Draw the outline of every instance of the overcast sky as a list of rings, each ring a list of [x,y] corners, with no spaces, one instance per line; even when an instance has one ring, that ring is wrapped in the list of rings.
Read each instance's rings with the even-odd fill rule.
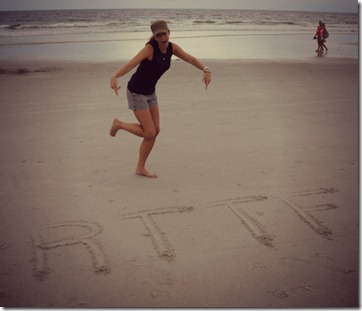
[[[229,9],[253,9],[276,10],[291,10],[314,11],[337,12],[347,12],[358,13],[358,0],[0,0],[0,10],[35,10],[58,9],[88,9],[131,8],[190,8]]]

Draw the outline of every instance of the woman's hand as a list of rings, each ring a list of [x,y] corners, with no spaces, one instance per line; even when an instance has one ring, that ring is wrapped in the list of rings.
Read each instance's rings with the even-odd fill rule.
[[[115,92],[118,97],[118,91],[121,87],[119,86],[117,78],[114,76],[112,76],[111,79],[111,87]]]
[[[207,90],[208,86],[211,81],[211,72],[204,72],[202,83],[203,81],[205,84],[205,90]]]

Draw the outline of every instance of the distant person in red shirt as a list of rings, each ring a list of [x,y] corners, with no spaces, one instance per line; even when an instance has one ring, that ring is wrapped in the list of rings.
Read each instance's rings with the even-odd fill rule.
[[[325,24],[321,21],[319,21],[319,25],[315,34],[314,39],[317,39],[318,41],[318,47],[316,51],[319,54],[317,55],[322,55],[324,52],[324,48],[325,48],[327,53],[328,49],[325,44],[325,39],[327,36],[325,35],[329,32],[326,31]]]

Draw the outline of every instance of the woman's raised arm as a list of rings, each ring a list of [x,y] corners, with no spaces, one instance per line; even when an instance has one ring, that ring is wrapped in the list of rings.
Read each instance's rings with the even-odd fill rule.
[[[181,47],[176,44],[172,43],[173,47],[173,54],[183,60],[191,64],[204,72],[203,80],[201,81],[205,83],[205,88],[206,90],[208,86],[211,81],[211,73],[210,69],[203,64],[200,60],[184,51]]]
[[[146,58],[151,60],[151,59],[153,55],[153,47],[149,44],[147,44],[139,53],[126,64],[119,69],[111,78],[111,87],[115,92],[118,97],[118,91],[120,88],[119,84],[117,79],[121,77],[126,74],[134,68],[141,62]]]

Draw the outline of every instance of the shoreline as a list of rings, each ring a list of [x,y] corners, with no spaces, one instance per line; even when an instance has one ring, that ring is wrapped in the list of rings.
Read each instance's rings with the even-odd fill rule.
[[[55,43],[53,38],[48,36],[36,43],[36,38],[24,38],[2,39],[0,49],[0,60],[14,61],[19,60],[71,60],[80,61],[85,59],[91,61],[107,61],[117,59],[123,60],[130,59],[139,52],[148,39],[139,33],[129,34],[114,34],[100,42],[98,39],[92,40],[98,35],[72,36],[61,36],[65,39],[59,41],[60,36],[56,36]],[[171,36],[170,41],[178,44],[188,53],[202,59],[302,59],[313,57],[317,42],[313,40],[311,34],[260,34],[256,33],[244,34],[215,35],[211,31],[207,36],[175,37]],[[358,34],[339,35],[335,34],[327,43],[330,56],[337,57],[358,59]],[[113,40],[118,36],[119,40]]]

